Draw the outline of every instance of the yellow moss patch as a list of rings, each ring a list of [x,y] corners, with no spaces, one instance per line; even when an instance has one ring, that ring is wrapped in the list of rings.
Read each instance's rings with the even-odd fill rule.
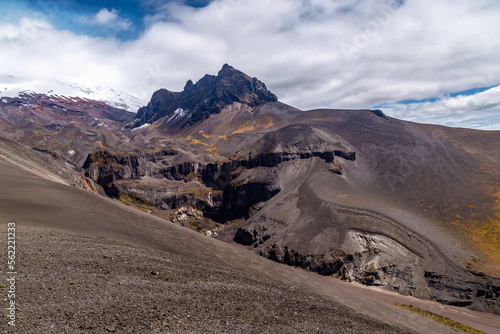
[[[432,312],[428,311],[415,307],[411,305],[397,304],[393,304],[410,311],[418,314],[427,318],[430,318],[436,321],[444,324],[455,329],[463,331],[467,333],[476,334],[484,334],[484,332],[460,323],[445,317],[443,317]]]
[[[94,144],[99,147],[101,148],[105,148],[104,147],[102,143],[102,141],[96,141]]]
[[[257,120],[250,120],[244,123],[236,130],[231,133],[231,135],[247,132],[258,129],[267,129],[274,125],[274,124],[271,117],[269,116],[265,116],[261,118],[263,119]]]
[[[207,146],[211,146],[209,144],[205,143],[200,140],[196,139],[191,139],[191,143],[194,144]]]
[[[203,136],[203,137],[209,139],[207,138],[212,138],[213,136],[214,135],[210,135],[203,132],[205,131],[202,130],[198,132]]]
[[[498,198],[489,212],[485,212],[485,214],[481,219],[476,215],[471,215],[469,220],[457,215],[458,219],[450,223],[456,230],[464,236],[467,240],[482,256],[484,260],[473,260],[465,264],[470,269],[480,270],[489,275],[500,276],[500,192],[490,193],[494,198]],[[470,218],[475,218],[474,220]]]
[[[208,152],[215,156],[219,156],[217,149],[218,148],[214,145],[207,149]]]
[[[153,208],[152,206],[144,202],[140,199],[139,198],[132,195],[126,194],[121,194],[118,198],[118,200],[127,205],[132,205],[138,207],[136,208],[140,208],[148,210]]]
[[[264,129],[267,129],[274,125],[273,121],[271,117],[272,116],[264,116],[261,121],[261,123]]]
[[[244,123],[236,130],[231,133],[231,135],[235,134],[242,133],[253,130],[255,127],[251,124],[256,122],[255,121],[255,119],[252,123],[251,120],[248,120],[248,121]]]

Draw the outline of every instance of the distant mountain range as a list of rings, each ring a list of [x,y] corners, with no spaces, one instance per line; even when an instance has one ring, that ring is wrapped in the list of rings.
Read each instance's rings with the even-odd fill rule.
[[[247,246],[266,258],[326,275],[453,305],[500,313],[500,243],[497,238],[500,230],[500,132],[450,128],[402,121],[386,116],[381,110],[339,110],[323,109],[303,111],[283,103],[259,81],[226,64],[217,75],[206,75],[194,84],[190,79],[182,92],[158,90],[147,104],[115,91],[62,84],[60,91],[44,89],[7,95],[23,85],[14,78],[0,96],[0,136],[28,146],[44,154],[36,163],[22,162],[43,174],[57,166],[65,182],[118,200],[165,219],[221,240]],[[140,105],[136,114],[126,111]],[[17,159],[10,150],[9,159]]]
[[[16,97],[23,93],[26,94],[34,93],[57,97],[79,97],[85,99],[103,102],[113,107],[122,109],[133,112],[137,112],[137,110],[146,104],[146,102],[129,94],[111,88],[99,86],[88,86],[48,79],[28,79],[16,77],[8,75],[0,75],[0,98],[5,97]]]

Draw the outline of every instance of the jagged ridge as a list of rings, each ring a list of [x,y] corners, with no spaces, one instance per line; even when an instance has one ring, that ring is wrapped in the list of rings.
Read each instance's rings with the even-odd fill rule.
[[[256,78],[252,78],[240,71],[235,69],[226,63],[219,72],[217,76],[207,74],[195,84],[190,80],[188,80],[182,92],[172,92],[166,89],[160,89],[154,93],[151,100],[148,105],[140,109],[130,127],[135,128],[145,124],[151,124],[163,117],[169,116],[173,116],[175,112],[183,115],[189,112],[189,117],[186,121],[186,124],[192,124],[213,114],[219,113],[222,108],[235,102],[240,102],[252,107],[263,104],[267,102],[277,102],[277,97],[266,88],[265,84]]]

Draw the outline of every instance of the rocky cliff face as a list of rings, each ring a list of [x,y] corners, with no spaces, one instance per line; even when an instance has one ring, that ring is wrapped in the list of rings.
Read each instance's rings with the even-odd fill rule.
[[[381,233],[365,232],[366,228],[349,230],[341,246],[334,246],[325,252],[315,253],[305,253],[290,247],[280,239],[280,230],[289,228],[283,221],[268,219],[253,220],[249,226],[237,228],[234,238],[235,242],[257,249],[260,255],[280,263],[298,267],[327,276],[333,276],[349,282],[356,282],[370,286],[376,286],[389,290],[421,298],[428,298],[444,304],[471,308],[483,312],[500,313],[500,287],[497,280],[473,272],[461,270],[448,261],[442,262],[435,250],[423,240],[410,243],[401,243],[402,237],[393,238],[395,234],[388,225]],[[432,266],[428,261],[436,261],[435,271],[427,271],[423,268]],[[416,234],[409,237],[419,239]],[[415,247],[419,242],[421,247]]]
[[[355,152],[346,152],[339,150],[323,152],[309,152],[301,154],[287,152],[259,154],[248,159],[239,159],[222,162],[205,163],[189,161],[173,163],[168,159],[181,153],[174,150],[165,150],[154,153],[136,153],[122,156],[105,151],[100,151],[89,154],[82,167],[86,176],[100,186],[108,196],[118,198],[123,195],[132,196],[147,204],[165,209],[177,209],[189,206],[202,211],[204,216],[220,223],[224,223],[235,219],[248,218],[251,208],[258,203],[266,202],[280,191],[272,175],[262,176],[281,163],[313,158],[317,157],[329,163],[333,163],[335,155],[351,161],[355,161]],[[149,177],[163,183],[164,187],[158,189],[142,182],[143,177]],[[176,184],[178,191],[168,189],[167,184]],[[200,183],[205,189],[200,189]]]
[[[150,124],[164,117],[168,117],[171,122],[183,120],[183,124],[192,124],[207,118],[211,115],[219,113],[224,106],[237,102],[253,107],[269,102],[277,102],[277,97],[266,88],[265,84],[256,78],[252,78],[230,66],[225,64],[216,76],[206,75],[194,84],[190,79],[186,84],[182,92],[172,92],[165,89],[161,89],[154,93],[149,104],[140,109],[131,125],[132,129],[145,124]]]

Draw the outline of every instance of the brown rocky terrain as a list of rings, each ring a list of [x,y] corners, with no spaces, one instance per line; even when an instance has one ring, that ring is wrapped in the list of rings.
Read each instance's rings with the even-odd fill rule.
[[[3,97],[0,101],[0,107],[2,111],[2,117],[3,121],[20,130],[51,130],[55,131],[72,123],[76,123],[87,126],[96,128],[103,127],[112,130],[118,129],[131,121],[135,117],[134,113],[124,111],[110,106],[102,102],[89,100],[82,98],[40,94],[32,92],[25,92],[16,97]]]
[[[259,273],[245,272],[179,255],[96,237],[45,229],[21,227],[17,230],[19,251],[18,316],[16,330],[9,333],[99,333],[103,332],[134,333],[298,333],[406,333],[408,332],[369,318],[342,305],[273,280],[263,279]]]
[[[497,237],[500,230],[500,132],[457,129],[406,122],[388,117],[379,110],[320,110],[302,111],[282,103],[260,82],[225,64],[217,76],[206,76],[196,83],[188,82],[183,92],[157,91],[149,104],[140,110],[133,121],[128,113],[100,107],[92,101],[79,101],[70,112],[49,106],[51,114],[46,117],[34,107],[36,99],[19,107],[40,122],[26,122],[14,117],[15,103],[3,105],[0,114],[2,135],[37,149],[32,155],[28,147],[3,140],[3,160],[48,179],[55,180],[113,198],[145,212],[147,216],[165,218],[148,235],[158,234],[170,221],[227,242],[246,246],[245,253],[234,262],[246,268],[255,260],[250,251],[275,261],[329,276],[453,306],[464,306],[481,312],[500,313],[500,242]],[[137,222],[104,224],[98,206],[80,216],[92,218],[61,225],[65,216],[55,216],[56,222],[32,220],[30,224],[87,233],[97,228],[97,235],[127,241],[140,241],[141,245],[186,255],[185,244],[169,245],[137,236]],[[222,257],[218,252],[209,252],[200,258],[204,261]],[[17,204],[6,198],[5,210]],[[52,204],[46,203],[39,207],[52,211]],[[267,269],[284,267],[272,262]],[[73,115],[87,115],[79,121]],[[219,242],[194,233],[210,242]],[[76,198],[64,203],[77,203]],[[101,123],[90,120],[103,118]]]
[[[401,333],[410,332],[457,333],[448,327],[377,300],[311,273],[267,260],[248,251],[208,237],[86,191],[44,179],[7,162],[0,161],[0,183],[4,190],[0,195],[0,219],[5,222],[16,220],[17,291],[16,296],[18,322],[15,329],[2,322],[0,328],[15,333],[98,333],[102,332],[181,333],[213,333],[224,332],[259,333],[263,332],[282,333],[306,332],[331,333]],[[481,319],[487,332],[493,333],[498,323],[494,318],[471,313],[472,318]],[[6,224],[2,224],[2,240],[6,240]],[[463,320],[467,312],[460,311]]]
[[[389,118],[380,111],[316,110],[304,112],[279,103],[263,100],[261,104],[251,106],[237,102],[224,106],[217,114],[200,121],[187,109],[172,122],[172,116],[166,116],[134,132],[132,141],[150,149],[150,153],[119,153],[102,150],[89,155],[83,166],[86,176],[101,186],[108,195],[213,236],[252,247],[260,254],[274,260],[350,281],[355,281],[445,303],[498,313],[499,283],[494,277],[499,271],[498,236],[498,161],[491,157],[498,151],[499,133],[414,124]],[[240,72],[226,66],[221,77],[226,78],[231,71],[240,79]],[[173,101],[168,110],[178,110],[180,104]]]

